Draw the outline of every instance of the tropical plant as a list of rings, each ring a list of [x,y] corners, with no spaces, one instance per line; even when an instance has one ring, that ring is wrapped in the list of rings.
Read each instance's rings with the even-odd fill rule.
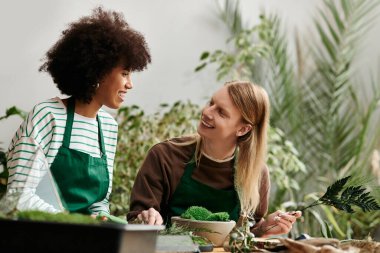
[[[374,78],[368,80],[358,80],[357,71],[353,68],[361,39],[370,28],[378,7],[379,1],[347,0],[325,0],[316,20],[314,38],[310,39],[313,35],[307,34],[307,40],[303,41],[302,36],[297,36],[295,42],[296,47],[295,54],[291,54],[287,38],[282,30],[280,17],[273,15],[260,15],[261,23],[252,27],[245,27],[238,10],[239,6],[226,3],[221,16],[230,29],[232,37],[227,41],[233,49],[229,51],[217,50],[213,52],[204,52],[201,56],[201,63],[196,70],[198,71],[211,63],[217,64],[217,78],[229,78],[249,79],[262,85],[267,89],[271,99],[272,114],[271,121],[274,126],[283,130],[286,136],[300,152],[301,159],[306,162],[310,175],[299,174],[293,178],[301,182],[302,192],[324,188],[330,178],[337,178],[356,172],[370,176],[370,156],[380,140],[379,118],[375,116],[380,106],[380,82]],[[347,220],[337,221],[331,213],[335,210],[329,208],[324,208],[325,215],[331,224],[347,224]],[[365,95],[362,86],[372,88],[366,102],[361,98]],[[298,201],[303,201],[306,194],[298,194]],[[324,218],[320,217],[320,224],[324,223]],[[274,185],[282,182],[276,180]],[[305,46],[301,47],[301,40]],[[276,206],[280,202],[275,200]]]

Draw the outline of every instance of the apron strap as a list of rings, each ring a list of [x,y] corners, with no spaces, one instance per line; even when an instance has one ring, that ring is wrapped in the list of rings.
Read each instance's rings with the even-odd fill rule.
[[[196,167],[195,156],[193,156],[193,157],[187,164],[185,168],[185,170],[183,176],[187,177],[191,177],[193,172],[194,171]]]
[[[75,105],[75,101],[74,97],[70,97],[68,100],[67,107],[67,117],[64,135],[62,146],[69,148],[71,136],[73,120],[74,118]]]
[[[75,101],[74,97],[70,97],[68,100],[67,109],[67,117],[63,142],[62,146],[69,148],[70,144],[72,128],[74,118],[75,108]],[[100,157],[102,157],[106,154],[101,125],[101,122],[99,117],[97,114],[98,130],[98,138],[100,153],[101,151]]]
[[[104,141],[102,132],[101,123],[99,115],[97,115],[98,128],[98,132],[99,146],[101,152],[100,156],[102,157],[106,154],[105,149]]]

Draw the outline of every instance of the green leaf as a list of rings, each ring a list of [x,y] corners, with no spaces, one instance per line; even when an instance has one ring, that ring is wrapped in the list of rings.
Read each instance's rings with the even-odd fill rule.
[[[344,187],[348,181],[351,177],[352,176],[348,176],[338,180],[332,184],[332,185],[328,187],[326,192],[322,197],[322,198],[327,197],[325,198],[330,198],[336,196]]]
[[[201,70],[208,65],[206,64],[208,63],[202,63],[202,64],[196,67],[194,71],[197,72]]]
[[[330,210],[329,210],[327,206],[322,206],[322,208],[324,211],[328,220],[332,225],[337,233],[342,237],[346,235],[344,233],[338,224],[334,216]]]
[[[202,53],[200,57],[201,62],[202,61],[208,58],[210,54],[208,51],[206,51]]]
[[[327,222],[328,221],[324,221],[324,222],[326,229],[326,233],[325,237],[328,238],[334,238],[333,233],[332,235],[332,230]]]

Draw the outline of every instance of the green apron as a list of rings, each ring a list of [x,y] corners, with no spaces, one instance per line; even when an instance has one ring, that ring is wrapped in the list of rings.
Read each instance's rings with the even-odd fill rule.
[[[57,185],[63,203],[66,209],[72,212],[76,212],[88,214],[90,213],[89,207],[93,204],[102,200],[106,197],[109,185],[109,177],[107,165],[107,159],[103,139],[100,118],[97,115],[99,145],[102,157],[98,158],[93,157],[88,154],[75,150],[69,148],[75,109],[75,100],[72,96],[68,101],[67,110],[67,118],[64,136],[62,145],[59,149],[50,169]]]
[[[179,216],[191,206],[199,206],[204,207],[213,212],[225,212],[229,213],[231,219],[237,221],[240,215],[240,204],[236,189],[226,190],[217,189],[202,183],[192,178],[192,174],[196,167],[195,159],[192,159],[186,166],[185,171],[169,203],[168,217],[166,221],[169,223],[172,216]]]

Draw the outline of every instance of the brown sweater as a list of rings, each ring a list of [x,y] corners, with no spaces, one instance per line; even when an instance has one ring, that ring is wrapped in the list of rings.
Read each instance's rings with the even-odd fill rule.
[[[139,171],[133,186],[131,197],[130,210],[127,216],[128,221],[134,219],[141,211],[149,209],[151,207],[159,211],[163,218],[166,219],[168,210],[168,204],[171,197],[175,191],[184,172],[187,163],[193,158],[195,150],[195,143],[190,145],[184,146],[175,145],[169,141],[164,141],[153,146],[148,153]],[[196,180],[212,187],[219,189],[232,189],[234,186],[234,177],[233,170],[234,160],[219,163],[202,156],[198,167],[194,171],[192,177]],[[260,220],[266,213],[268,208],[268,201],[270,185],[268,168],[265,166],[262,172],[262,180],[259,188],[260,198],[260,203],[255,213],[256,220]],[[171,141],[182,143],[186,138],[177,138]]]

